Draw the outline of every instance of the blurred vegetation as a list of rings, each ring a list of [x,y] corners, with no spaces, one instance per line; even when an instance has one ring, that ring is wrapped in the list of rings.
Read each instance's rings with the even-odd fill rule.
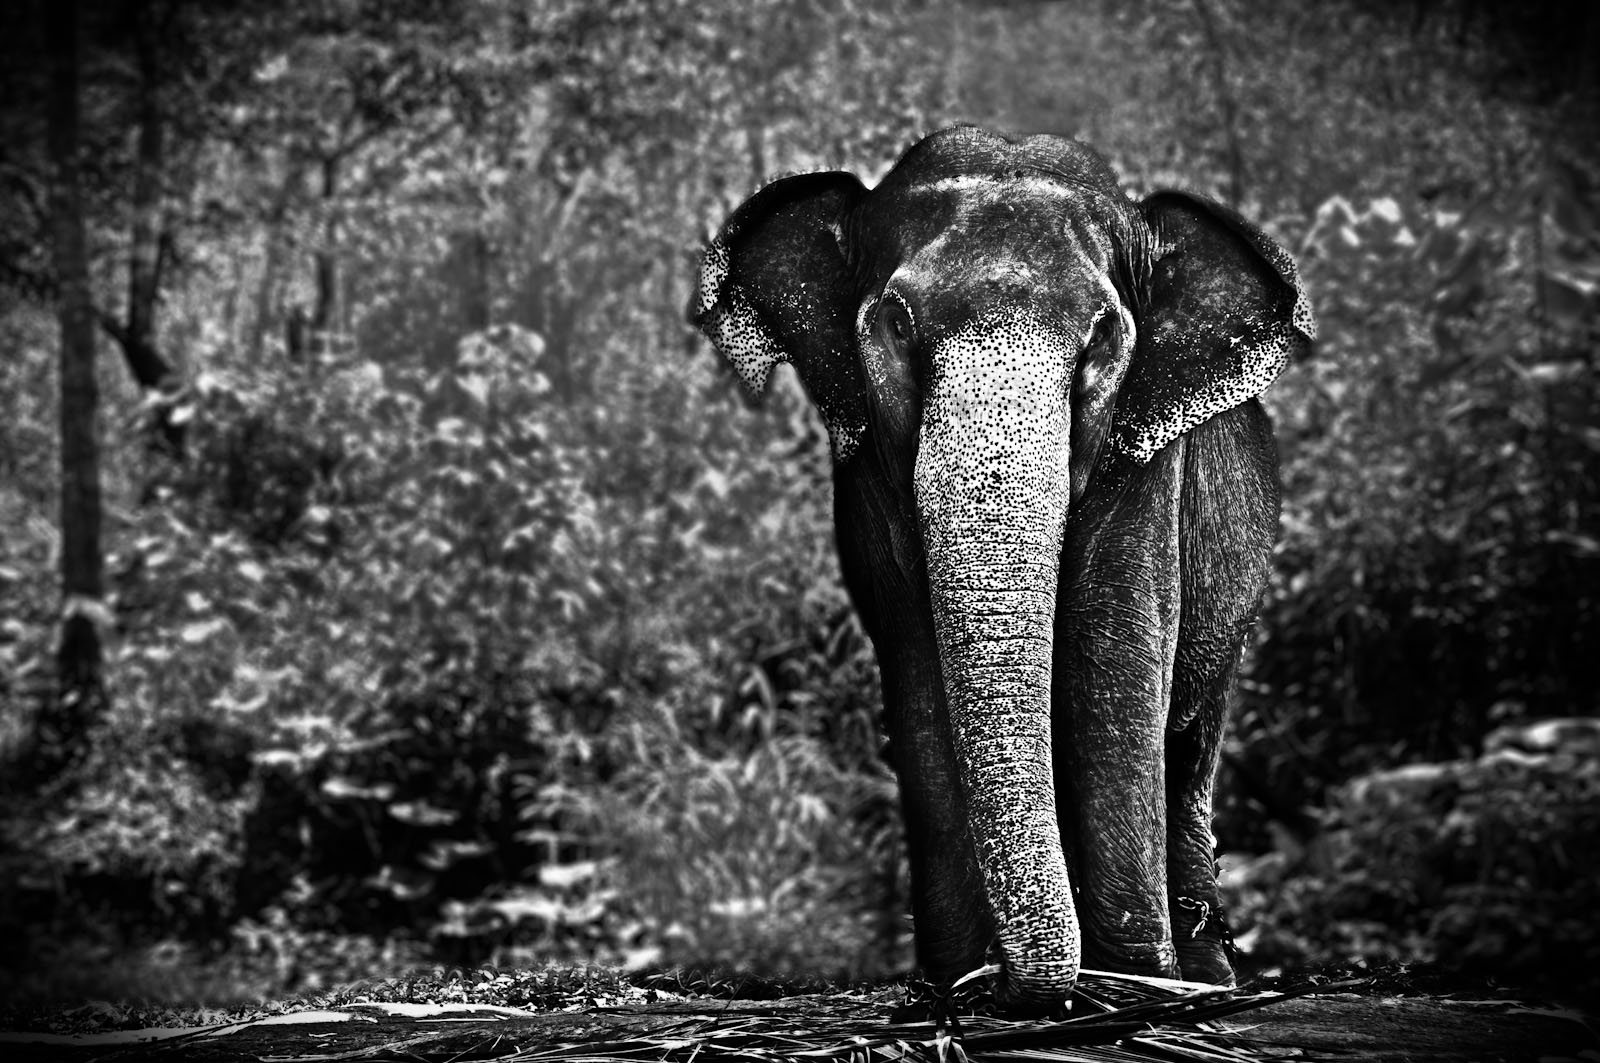
[[[1594,13],[1554,3],[1530,23],[1480,3],[1271,5],[1252,0],[1041,3],[405,0],[397,3],[132,0],[86,5],[83,74],[87,212],[101,343],[107,704],[60,771],[35,771],[31,736],[55,709],[59,454],[39,7],[23,8],[1,45],[0,239],[0,671],[0,932],[29,991],[76,990],[38,977],[154,947],[153,965],[243,964],[291,988],[339,971],[427,955],[451,963],[597,959],[638,968],[672,961],[821,974],[882,975],[909,963],[894,781],[878,756],[876,676],[832,557],[826,438],[788,375],[758,411],[682,321],[703,237],[773,173],[841,165],[873,180],[920,134],[952,121],[1078,135],[1104,150],[1135,191],[1176,184],[1232,200],[1294,250],[1315,299],[1324,341],[1268,393],[1281,435],[1285,505],[1280,554],[1228,754],[1219,826],[1240,937],[1262,963],[1463,957],[1512,975],[1595,950],[1597,757],[1544,750],[1510,766],[1477,758],[1491,729],[1600,711],[1600,376],[1600,170],[1595,157]],[[1453,787],[1447,797],[1403,783],[1418,763]]]

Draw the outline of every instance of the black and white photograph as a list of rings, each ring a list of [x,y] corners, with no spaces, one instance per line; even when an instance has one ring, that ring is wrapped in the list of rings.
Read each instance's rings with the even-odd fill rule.
[[[0,1056],[17,1061],[637,1063],[1600,1062],[1600,4],[1571,0],[12,0],[0,12]]]

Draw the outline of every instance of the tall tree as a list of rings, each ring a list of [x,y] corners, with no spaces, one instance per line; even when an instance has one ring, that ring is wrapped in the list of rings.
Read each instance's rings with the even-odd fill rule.
[[[50,708],[40,715],[38,732],[40,767],[46,771],[66,765],[80,753],[86,731],[106,706],[98,619],[104,615],[101,543],[101,508],[97,420],[96,316],[91,294],[80,158],[79,5],[73,0],[46,5],[46,37],[52,61],[48,109],[49,147],[52,164],[51,213],[54,266],[58,280],[57,306],[60,331],[61,535],[61,571],[64,608],[57,654],[58,694]]]
[[[182,134],[202,125],[224,103],[206,98],[187,43],[193,35],[181,16],[196,6],[181,0],[131,0],[125,3],[87,5],[79,12],[76,49],[80,103],[77,123],[79,198],[89,232],[123,232],[90,250],[92,275],[111,256],[127,261],[126,306],[103,289],[96,293],[95,321],[121,352],[134,382],[153,399],[145,425],[168,450],[181,451],[183,429],[171,416],[179,381],[171,352],[163,348],[158,329],[158,315],[179,223],[168,206],[174,168],[189,161],[197,145]],[[56,302],[62,281],[57,272],[52,126],[54,50],[40,5],[34,5],[6,47],[5,99],[0,106],[0,211],[7,212],[0,231],[0,285],[42,302]]]
[[[133,107],[136,135],[132,164],[128,256],[128,280],[125,319],[102,311],[99,324],[121,347],[130,371],[143,391],[171,393],[177,387],[177,375],[158,343],[157,314],[162,288],[163,252],[171,237],[165,210],[168,126],[161,99],[164,73],[173,63],[161,54],[163,38],[173,34],[179,5],[140,0],[131,10],[136,82]],[[183,427],[172,419],[173,401],[153,403],[151,426],[172,453],[182,453]]]

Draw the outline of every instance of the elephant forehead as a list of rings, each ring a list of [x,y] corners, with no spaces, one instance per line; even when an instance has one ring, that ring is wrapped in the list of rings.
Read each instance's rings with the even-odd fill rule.
[[[1050,135],[1038,135],[1019,138],[970,126],[955,126],[935,132],[911,147],[886,177],[884,185],[925,183],[949,176],[1017,174],[1035,174],[1110,191],[1117,187],[1116,175],[1104,159],[1090,147],[1074,140]]]
[[[885,234],[898,232],[907,248],[924,245],[943,234],[970,234],[988,245],[1026,243],[1053,246],[1074,243],[1104,251],[1108,246],[1117,204],[1102,192],[1059,179],[1019,171],[1013,174],[966,174],[945,176],[925,182],[887,187],[873,192],[865,205],[877,230]]]
[[[881,205],[879,230],[891,251],[882,271],[885,282],[891,276],[935,304],[926,308],[934,319],[948,315],[950,328],[971,314],[993,306],[1028,305],[1061,328],[1093,318],[1114,293],[1108,281],[1114,251],[1110,225],[1104,215],[1113,208],[1100,193],[1041,176],[957,175],[898,189],[892,201]]]

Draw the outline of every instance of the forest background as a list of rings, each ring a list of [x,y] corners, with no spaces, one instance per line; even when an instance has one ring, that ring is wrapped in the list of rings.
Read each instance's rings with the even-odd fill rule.
[[[1277,562],[1226,754],[1218,832],[1233,926],[1250,971],[1324,963],[1441,960],[1515,979],[1590,977],[1600,968],[1600,744],[1591,725],[1600,707],[1600,187],[1596,10],[1582,2],[1165,0],[985,3],[834,0],[395,0],[119,0],[75,5],[7,4],[0,59],[0,920],[8,997],[141,992],[194,997],[298,991],[420,963],[697,963],[768,974],[875,977],[910,964],[895,786],[879,755],[874,668],[833,559],[826,437],[788,374],[758,409],[683,320],[703,240],[741,199],[777,173],[842,166],[872,181],[918,136],[953,121],[1076,135],[1102,149],[1134,192],[1179,185],[1239,206],[1296,254],[1321,321],[1322,341],[1267,393],[1280,436],[1285,503]]]

